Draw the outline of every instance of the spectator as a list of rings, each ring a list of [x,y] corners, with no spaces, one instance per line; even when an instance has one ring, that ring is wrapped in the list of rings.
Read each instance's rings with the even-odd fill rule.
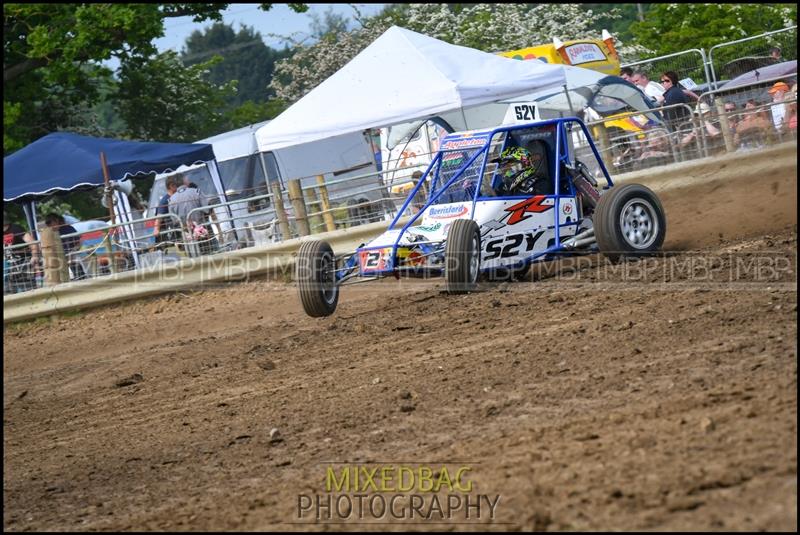
[[[724,150],[725,146],[723,140],[721,127],[718,118],[711,118],[710,106],[704,102],[698,104],[695,114],[699,115],[702,121],[702,126],[705,131],[703,135],[705,136],[708,147],[713,152],[717,152]],[[697,134],[694,128],[682,138],[679,145],[682,149],[696,140]]]
[[[780,48],[776,46],[770,49],[770,57],[774,59],[776,63],[779,62],[783,61],[781,48]]]
[[[632,79],[633,73],[633,69],[630,67],[622,67],[620,70],[620,77],[629,82],[634,83]]]
[[[797,122],[797,83],[795,83],[785,97],[785,100],[791,101],[786,104],[786,116],[784,132],[791,132],[796,134]]]
[[[655,82],[650,80],[644,71],[638,70],[632,73],[631,82],[639,86],[642,90],[654,103],[659,104],[663,102],[663,96],[665,92],[665,88]]]
[[[207,225],[210,209],[205,210],[193,211],[198,208],[206,207],[208,204],[204,196],[195,188],[190,187],[183,182],[183,177],[176,174],[167,178],[167,190],[173,192],[169,200],[169,212],[177,216],[184,228],[188,231],[189,235],[195,237],[200,243],[201,254],[208,254],[212,248],[211,232]]]
[[[766,143],[766,132],[772,128],[769,119],[765,116],[763,111],[758,109],[758,106],[754,100],[750,98],[745,105],[745,113],[741,121],[738,123],[734,140],[735,144],[742,150],[746,150],[763,147]]]
[[[162,216],[155,219],[154,229],[154,233],[156,244],[165,244],[169,242],[174,242],[176,238],[173,219],[169,217],[162,217],[170,214],[169,203],[171,196],[176,192],[179,185],[183,184],[184,180],[182,174],[175,174],[176,180],[172,181],[170,176],[165,180],[166,192],[161,198],[155,211],[155,216]]]
[[[641,87],[642,91],[657,105],[663,105],[663,96],[666,89],[661,85],[648,79],[647,75],[642,71],[637,71],[633,76],[632,81]],[[697,94],[678,83],[677,85],[690,100],[699,101],[699,97]]]
[[[797,127],[797,102],[795,99],[794,101],[786,105],[787,109],[786,115],[786,119],[784,125],[784,133],[791,132],[796,133]]]
[[[789,90],[789,86],[784,82],[780,81],[775,83],[769,91],[769,93],[772,97],[773,104],[770,108],[774,127],[779,132],[783,130],[784,126],[784,121],[786,114],[786,107],[783,103],[784,97]]]
[[[735,135],[737,130],[738,125],[740,121],[740,116],[736,112],[737,110],[735,102],[725,102],[724,105],[724,111],[727,118],[728,123],[731,133]]]
[[[3,239],[4,243],[4,293],[15,293],[35,288],[35,271],[38,255],[38,249],[31,234],[27,232],[20,226],[12,222],[10,216],[4,211]],[[31,244],[27,247],[16,247],[9,249],[14,246],[21,245],[26,243]]]
[[[188,176],[184,175],[183,176],[183,184],[190,188],[193,188],[199,191],[200,191],[199,186],[195,183],[190,180]]]
[[[670,156],[667,134],[654,130],[652,130],[647,133],[647,145],[637,160],[640,162],[648,162],[647,167],[657,164],[661,164],[666,162],[666,158]]]
[[[688,98],[679,87],[677,74],[673,71],[667,71],[662,74],[661,78],[661,82],[665,88],[663,106],[670,106],[688,103]],[[677,106],[677,107],[664,110],[664,115],[671,130],[677,131],[681,122],[689,119],[690,111],[684,106]]]
[[[77,230],[72,226],[66,223],[64,217],[54,213],[50,213],[45,216],[45,225],[53,230],[57,230],[62,238],[62,246],[70,268],[72,270],[74,279],[79,280],[86,278],[84,269],[78,260],[75,254],[80,248],[80,236],[75,236],[63,237],[66,235],[77,233]]]
[[[700,97],[696,93],[691,90],[686,88],[679,82],[678,85],[683,92],[689,99],[693,101],[698,102]]]
[[[789,130],[793,130],[796,135],[797,132],[797,84],[792,85],[792,92],[790,96],[793,102],[787,106],[790,108],[786,111],[786,115],[789,117],[786,122],[787,127],[788,126]]]

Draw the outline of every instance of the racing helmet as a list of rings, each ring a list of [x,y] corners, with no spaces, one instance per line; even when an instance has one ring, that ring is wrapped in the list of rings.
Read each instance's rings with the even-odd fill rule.
[[[505,191],[509,193],[532,193],[534,189],[534,184],[538,179],[543,177],[542,169],[546,161],[546,149],[542,143],[532,143],[532,151],[522,147],[508,147],[503,151],[498,159],[498,167]]]

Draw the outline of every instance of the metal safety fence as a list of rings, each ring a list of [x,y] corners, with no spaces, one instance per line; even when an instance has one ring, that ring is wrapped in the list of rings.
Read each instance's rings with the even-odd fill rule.
[[[704,49],[694,49],[623,64],[622,67],[629,67],[646,75],[653,82],[664,72],[671,71],[675,72],[685,88],[695,91],[698,95],[702,92],[720,88],[728,81],[748,72],[797,59],[797,25],[787,28],[715,45],[706,52]]]
[[[4,247],[3,290],[3,295],[18,293],[42,287],[43,283],[43,273],[40,262],[41,241],[37,240],[33,241]]]
[[[607,130],[603,120],[587,123],[604,163],[611,173],[622,173],[724,154],[757,149],[797,139],[797,114],[796,75],[764,79],[754,83],[704,92],[693,104],[680,104],[659,107],[654,110],[667,119],[662,123],[654,126],[644,120],[632,121],[647,126],[631,131]],[[592,167],[596,175],[602,175],[583,134],[575,132],[572,138],[577,157]],[[629,112],[615,117],[624,118],[633,117],[641,119],[641,112]]]
[[[201,242],[188,234],[178,218],[173,213],[109,224],[78,232],[63,233],[65,228],[75,229],[64,225],[50,227],[57,232],[61,244],[60,255],[48,250],[41,239],[4,248],[4,295],[17,293],[59,283],[82,280],[143,268],[163,262],[178,261],[183,257],[200,255]],[[54,278],[48,276],[48,271],[64,273]],[[44,232],[45,226],[39,232]]]
[[[797,26],[788,28],[738,40],[719,44],[710,48],[708,55],[709,72],[711,76],[710,80],[714,85],[712,89],[720,88],[723,81],[730,80],[747,72],[777,64],[797,59]]]

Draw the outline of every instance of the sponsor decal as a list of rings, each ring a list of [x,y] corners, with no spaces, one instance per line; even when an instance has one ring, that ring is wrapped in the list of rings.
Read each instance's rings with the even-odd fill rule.
[[[537,195],[504,209],[509,214],[507,224],[514,225],[531,217],[528,213],[541,213],[553,208],[553,198],[549,199],[544,195]],[[549,204],[543,204],[548,200]]]
[[[461,162],[465,159],[463,152],[453,152],[449,153],[445,153],[442,158],[443,163],[449,164]]]
[[[451,150],[463,148],[481,146],[486,143],[486,139],[482,137],[476,138],[467,138],[455,140],[447,140],[441,145],[440,150]]]
[[[606,59],[605,55],[597,45],[589,43],[580,43],[565,47],[572,65],[578,65],[584,63],[596,61],[605,61]]]
[[[408,230],[415,230],[421,232],[436,232],[442,227],[442,223],[437,222],[431,225],[426,225],[415,227]]]
[[[459,217],[467,213],[469,208],[465,205],[455,206],[445,206],[440,208],[434,207],[430,208],[427,216],[436,219],[445,219]]]
[[[406,260],[407,264],[414,266],[418,266],[424,264],[426,260],[425,256],[417,250],[413,250],[407,253],[409,254],[403,256]]]
[[[562,213],[566,215],[567,215],[571,214],[573,209],[572,204],[568,203],[562,203]]]

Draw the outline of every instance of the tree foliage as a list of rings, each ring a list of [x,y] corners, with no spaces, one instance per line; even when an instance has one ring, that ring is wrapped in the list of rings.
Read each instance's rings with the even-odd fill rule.
[[[50,4],[16,3],[4,5],[4,113],[4,152],[9,153],[52,131],[67,127],[93,129],[92,120],[83,120],[85,111],[91,109],[100,99],[99,86],[113,74],[100,63],[113,58],[119,59],[121,65],[142,65],[155,56],[154,39],[164,35],[164,18],[192,15],[194,21],[221,20],[221,13],[230,4]],[[308,7],[304,4],[288,4],[296,12],[304,12]],[[259,4],[266,11],[273,4]]]
[[[645,44],[654,51],[654,55],[663,55],[698,48],[709,49],[714,45],[792,26],[797,24],[797,4],[653,4],[648,11],[643,22],[632,23],[631,30],[637,41]]]
[[[121,80],[117,96],[117,106],[130,134],[137,139],[161,141],[193,142],[197,139],[215,133],[224,119],[224,99],[235,92],[236,81],[231,81],[218,85],[206,79],[210,69],[223,60],[218,55],[205,62],[185,67],[175,51],[168,51],[140,64],[127,61],[121,68]]]
[[[636,4],[632,3],[627,4],[581,4],[582,8],[592,11],[594,15],[593,20],[593,27],[595,31],[608,30],[614,37],[623,41],[628,42],[633,39],[633,35],[630,30],[631,24],[639,20],[640,10],[643,15],[647,13],[653,4],[641,3]]]
[[[261,34],[249,26],[242,26],[237,33],[231,25],[216,23],[202,31],[194,31],[187,40],[181,58],[186,66],[209,60],[214,55],[219,55],[224,59],[209,69],[209,80],[216,84],[223,84],[231,80],[238,80],[237,92],[225,101],[231,107],[242,105],[246,100],[255,103],[267,102],[274,94],[268,87],[276,61],[288,57],[291,53],[289,49],[275,50],[264,44]]]
[[[293,56],[277,63],[272,84],[277,96],[291,102],[300,98],[344,65],[391,26],[396,25],[454,44],[491,52],[498,52],[552,42],[552,37],[557,36],[563,40],[592,37],[600,38],[599,31],[595,30],[592,11],[582,8],[580,4],[396,4],[377,16],[368,18],[356,17],[361,26],[352,32],[329,32],[313,45],[297,47]],[[623,55],[632,49],[619,46]],[[610,12],[606,15],[613,18],[616,13]]]

